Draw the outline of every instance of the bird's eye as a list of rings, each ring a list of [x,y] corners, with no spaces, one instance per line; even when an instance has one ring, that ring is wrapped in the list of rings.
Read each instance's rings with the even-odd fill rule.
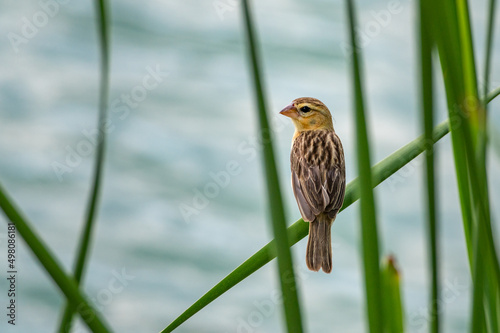
[[[304,106],[300,108],[300,112],[301,111],[305,113],[309,112],[311,111],[310,107],[306,106]]]

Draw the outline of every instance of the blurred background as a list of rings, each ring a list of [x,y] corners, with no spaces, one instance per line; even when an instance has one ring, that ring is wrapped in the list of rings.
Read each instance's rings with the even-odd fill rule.
[[[107,154],[100,208],[84,289],[116,332],[158,332],[227,274],[271,239],[252,91],[239,2],[235,1],[121,1],[111,1],[111,72]],[[0,181],[68,271],[71,269],[89,192],[95,148],[98,96],[99,54],[93,1],[67,0],[4,1],[0,4],[2,41],[0,47]],[[345,146],[348,182],[355,178],[353,125],[344,3],[340,1],[252,1],[264,67],[269,115],[272,121],[279,169],[289,225],[300,217],[290,186],[289,155],[293,125],[278,112],[296,97],[309,96],[322,100],[333,113],[335,127]],[[415,10],[413,1],[358,1],[359,22],[358,35],[362,39],[370,127],[373,164],[421,134],[417,85]],[[309,272],[305,265],[305,238],[292,248],[307,332],[364,332],[364,291],[360,253],[358,207],[356,203],[338,217],[332,229],[334,270],[331,275]],[[376,189],[383,254],[395,254],[401,271],[408,332],[425,332],[429,316],[426,240],[422,196],[422,158],[416,159]],[[436,145],[439,168],[439,194],[443,267],[440,306],[446,332],[467,332],[471,287],[449,135]],[[283,329],[275,260],[208,306],[176,331],[180,332],[279,332]],[[54,332],[65,300],[18,236],[18,322],[13,328],[1,312],[0,332]],[[475,1],[471,11],[478,69],[482,69],[486,10],[485,1]],[[7,306],[6,220],[0,215],[0,308]],[[492,203],[500,199],[499,149],[491,149],[489,164]],[[500,86],[500,44],[496,35],[490,87]],[[490,103],[492,128],[500,129],[500,100]],[[438,100],[440,121],[446,119],[445,100]],[[492,218],[498,220],[500,207],[492,205]],[[74,332],[88,331],[78,320]],[[493,132],[492,140],[497,143],[499,136]]]

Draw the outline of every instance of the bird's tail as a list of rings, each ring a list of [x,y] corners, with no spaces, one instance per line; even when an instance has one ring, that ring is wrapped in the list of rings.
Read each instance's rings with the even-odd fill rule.
[[[325,214],[321,214],[312,222],[310,222],[309,231],[309,235],[306,253],[306,263],[309,269],[313,271],[318,271],[321,267],[325,273],[330,273],[332,269],[332,258],[331,235],[331,225],[334,220],[330,218]]]

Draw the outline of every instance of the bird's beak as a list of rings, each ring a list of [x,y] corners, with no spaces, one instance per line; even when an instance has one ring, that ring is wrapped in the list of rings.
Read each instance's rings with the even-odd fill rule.
[[[293,119],[295,119],[299,117],[299,114],[293,103],[291,103],[282,110],[281,109],[280,114],[284,115]]]

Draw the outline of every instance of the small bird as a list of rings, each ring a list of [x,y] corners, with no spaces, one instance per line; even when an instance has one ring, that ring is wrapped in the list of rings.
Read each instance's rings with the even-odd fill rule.
[[[306,255],[306,264],[310,270],[317,271],[321,268],[325,273],[331,273],[332,267],[331,226],[344,202],[345,188],[345,165],[343,148],[340,140],[334,130],[330,111],[322,102],[314,98],[303,97],[296,99],[282,110],[281,114],[291,118],[295,126],[295,132],[292,140],[291,157],[292,188],[303,220],[310,223]]]

